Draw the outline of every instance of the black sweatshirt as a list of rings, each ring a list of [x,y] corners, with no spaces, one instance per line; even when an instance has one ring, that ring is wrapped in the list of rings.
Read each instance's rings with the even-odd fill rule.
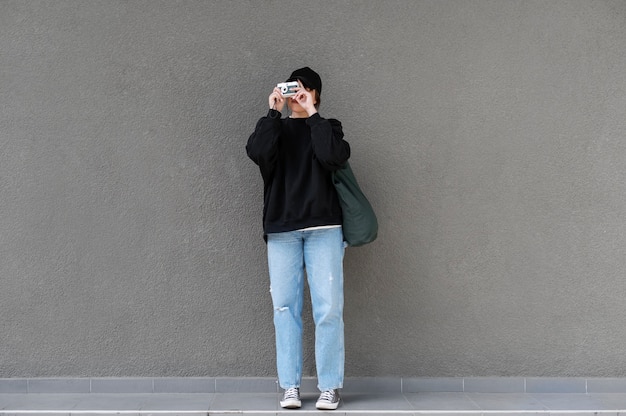
[[[259,120],[253,134],[249,137],[246,147],[248,156],[259,166],[264,183],[264,198],[263,221],[265,234],[297,230],[310,227],[341,224],[341,210],[336,192],[332,183],[332,172],[343,166],[350,156],[350,146],[343,138],[341,123],[334,119],[324,119],[318,113],[308,118],[281,118],[281,113],[275,110],[270,110],[267,115]]]

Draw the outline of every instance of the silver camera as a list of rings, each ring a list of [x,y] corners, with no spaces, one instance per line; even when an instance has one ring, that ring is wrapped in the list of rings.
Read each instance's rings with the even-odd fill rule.
[[[294,81],[290,82],[286,82],[277,84],[277,88],[281,91],[281,94],[285,97],[290,97],[295,95],[296,93],[295,88],[299,87],[299,85],[297,81]]]

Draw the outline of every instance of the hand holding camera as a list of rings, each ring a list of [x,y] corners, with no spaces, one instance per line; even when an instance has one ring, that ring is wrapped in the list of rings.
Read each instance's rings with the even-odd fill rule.
[[[282,112],[286,102],[286,98],[290,99],[289,107],[293,113],[307,114],[310,116],[317,112],[315,105],[315,100],[311,92],[306,89],[300,81],[288,82],[278,83],[269,97],[269,104],[270,108]]]
[[[286,99],[282,96],[281,91],[278,87],[275,87],[272,93],[270,94],[269,99],[269,107],[280,112],[283,110],[286,102]]]
[[[285,98],[294,97],[298,91],[302,86],[296,81],[292,81],[290,82],[285,82],[277,84],[269,98],[269,102],[270,108],[280,111],[284,108],[285,102]]]

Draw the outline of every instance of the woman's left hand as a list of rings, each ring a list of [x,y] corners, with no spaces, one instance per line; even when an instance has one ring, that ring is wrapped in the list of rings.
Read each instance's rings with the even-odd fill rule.
[[[292,98],[294,100],[307,112],[309,116],[311,116],[316,113],[317,113],[317,109],[315,107],[315,100],[313,94],[305,89],[299,80],[300,87],[296,93]]]

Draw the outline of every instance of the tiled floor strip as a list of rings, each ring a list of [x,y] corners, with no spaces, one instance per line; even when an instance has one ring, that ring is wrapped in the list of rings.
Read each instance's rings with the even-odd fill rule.
[[[13,415],[25,414],[32,415],[86,415],[90,414],[105,415],[219,415],[280,415],[289,414],[293,415],[315,413],[333,415],[347,415],[358,414],[379,415],[383,414],[404,415],[423,415],[427,414],[464,415],[517,415],[521,414],[530,415],[623,415],[626,410],[544,410],[535,411],[521,410],[435,410],[342,410],[341,408],[335,411],[280,410],[152,410],[33,410],[0,410],[0,415],[8,414]]]

